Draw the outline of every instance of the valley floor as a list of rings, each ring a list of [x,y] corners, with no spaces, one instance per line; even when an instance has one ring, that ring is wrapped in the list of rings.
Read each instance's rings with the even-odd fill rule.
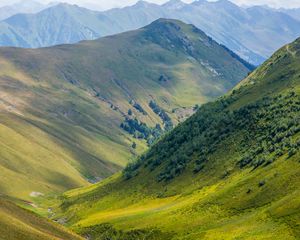
[[[280,239],[295,240],[300,238],[300,192],[298,187],[300,176],[298,159],[289,160],[289,165],[285,164],[287,160],[284,157],[275,164],[254,173],[240,172],[210,185],[202,186],[197,178],[189,186],[182,189],[182,194],[171,195],[172,189],[178,183],[180,189],[180,182],[192,180],[187,176],[183,176],[176,180],[176,184],[168,186],[155,196],[144,191],[131,190],[130,186],[140,184],[133,181],[126,186],[122,185],[118,178],[107,180],[114,182],[115,189],[108,195],[104,194],[110,187],[105,183],[85,189],[76,190],[66,193],[64,202],[62,205],[63,215],[68,216],[68,223],[71,228],[81,234],[90,233],[95,234],[93,239],[106,239],[105,236],[109,236],[113,239],[126,239],[133,236],[141,236],[135,239],[202,239],[206,240],[233,239]]]

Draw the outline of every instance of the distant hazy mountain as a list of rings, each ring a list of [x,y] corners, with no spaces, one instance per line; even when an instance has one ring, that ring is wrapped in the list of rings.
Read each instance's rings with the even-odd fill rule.
[[[33,0],[29,0],[23,1],[22,0],[18,2],[13,4],[1,7],[0,8],[0,20],[3,20],[12,16],[19,13],[36,13],[46,8],[54,5],[56,3],[53,3],[45,5]]]
[[[294,9],[280,9],[280,11],[285,13],[294,18],[295,18],[295,19],[300,21],[300,8],[296,8]]]
[[[66,4],[59,4],[59,5],[46,9],[36,14],[19,14],[7,19],[0,24],[0,29],[1,35],[0,44],[4,46],[33,47],[33,48],[54,45],[64,43],[72,43],[87,39],[94,39],[100,37],[99,30],[101,27],[100,22],[98,19],[98,13],[79,7]]]
[[[176,18],[186,22],[194,24],[212,37],[233,50],[245,59],[255,64],[260,63],[282,45],[294,40],[300,33],[299,22],[286,14],[270,9],[263,7],[255,7],[244,9],[226,0],[222,0],[215,2],[208,2],[204,0],[196,1],[191,4],[186,4],[178,0],[172,0],[161,6],[141,1],[134,6],[121,9],[116,9],[104,12],[103,14],[114,20],[124,30],[133,29],[140,24],[141,25],[155,18],[159,15],[163,17]],[[270,39],[276,39],[276,41],[270,41]]]
[[[217,2],[208,2],[204,0],[194,2],[190,4],[183,3],[179,0],[172,0],[162,5],[159,5],[142,1],[132,6],[119,9],[114,9],[103,12],[97,12],[79,7],[75,5],[60,4],[51,8],[46,9],[36,14],[19,14],[5,20],[0,23],[0,45],[5,46],[32,47],[34,48],[54,45],[64,43],[73,43],[82,40],[91,40],[96,38],[139,28],[146,25],[159,18],[169,18],[178,19],[193,24],[221,43],[225,45],[241,56],[241,57],[254,64],[259,64],[272,54],[279,47],[293,40],[300,34],[299,21],[285,13],[263,7],[242,8],[226,0],[221,0]],[[276,39],[276,41],[270,41],[270,39]]]

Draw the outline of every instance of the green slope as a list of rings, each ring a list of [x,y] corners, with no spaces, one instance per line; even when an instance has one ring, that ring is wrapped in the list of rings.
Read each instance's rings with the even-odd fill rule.
[[[66,240],[75,239],[77,240],[84,239],[59,225],[48,220],[44,219],[33,213],[27,210],[25,210],[6,199],[1,197],[0,200],[0,239],[3,240],[13,239],[14,240],[62,240],[64,239]]]
[[[107,235],[113,239],[265,239],[291,239],[295,240],[300,238],[300,184],[300,140],[300,108],[300,38],[293,43],[280,49],[264,64],[238,85],[233,91],[216,101],[205,105],[193,116],[166,136],[135,162],[129,165],[121,175],[116,175],[96,185],[66,193],[57,212],[68,219],[67,224],[79,233],[92,236],[92,239],[106,239]]]
[[[202,104],[222,94],[230,89],[253,68],[226,48],[218,44],[193,26],[177,21],[161,19],[142,29],[93,41],[88,41],[73,45],[63,45],[49,48],[35,49],[1,48],[0,53],[0,172],[0,185],[1,193],[12,196],[28,198],[32,195],[58,192],[88,184],[86,180],[95,181],[107,177],[123,168],[129,159],[147,148],[146,140],[151,143],[166,128],[181,121],[193,113],[195,104]],[[148,105],[155,100],[153,109]]]

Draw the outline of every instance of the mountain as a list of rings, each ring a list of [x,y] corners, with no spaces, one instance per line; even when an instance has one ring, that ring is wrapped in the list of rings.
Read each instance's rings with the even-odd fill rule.
[[[187,7],[182,10],[183,17],[181,19],[186,22],[194,24],[215,39],[231,49],[247,60],[257,65],[261,63],[272,54],[277,49],[283,45],[297,38],[300,34],[297,25],[299,26],[299,22],[284,14],[261,7],[255,7],[244,9],[228,1],[209,2],[203,1],[192,6],[194,7]],[[271,39],[276,39],[279,41],[268,41]],[[208,21],[208,19],[214,19],[214,21]]]
[[[281,48],[267,61],[227,94],[216,101],[204,105],[190,118],[165,136],[138,159],[127,166],[123,173],[115,175],[104,181],[90,187],[66,192],[62,198],[60,208],[55,210],[55,219],[63,217],[68,220],[66,224],[72,229],[85,236],[89,236],[93,239],[225,239],[286,239],[295,240],[300,238],[299,218],[300,196],[299,188],[300,180],[300,107],[300,38],[294,42]]]
[[[60,4],[44,10],[36,14],[17,14],[5,20],[0,23],[1,35],[2,36],[0,41],[2,46],[13,46],[30,48],[31,47],[35,48],[60,44],[65,43],[75,43],[85,39],[95,39],[101,36],[96,30],[102,29],[102,26],[96,12],[91,11],[83,8],[66,4]]]
[[[80,240],[84,239],[74,234],[65,228],[58,224],[50,221],[41,217],[36,214],[22,208],[18,206],[11,201],[3,197],[0,197],[0,229],[1,239],[28,240],[52,240],[56,239],[67,240]]]
[[[176,10],[181,9],[186,6],[188,5],[180,0],[171,0],[162,5],[163,7],[163,8],[171,10]]]
[[[295,8],[293,9],[280,9],[280,11],[285,13],[286,14],[287,14],[297,20],[300,21],[300,8]]]
[[[7,5],[2,7],[0,7],[0,20],[3,20],[17,14],[22,13],[36,13],[40,11],[46,9],[44,8],[50,7],[54,5],[54,3],[53,3],[46,5],[40,3],[36,1],[30,0],[25,0],[27,1],[22,1],[15,3],[11,5]]]
[[[137,22],[137,20],[142,21],[146,20],[150,18],[155,19],[159,15],[166,17],[179,19],[185,22],[193,24],[221,43],[233,50],[245,59],[256,65],[261,63],[282,45],[294,40],[300,34],[298,26],[299,22],[284,14],[271,9],[267,9],[263,7],[254,7],[245,9],[238,6],[229,1],[220,0],[216,2],[200,1],[196,1],[190,4],[185,4],[178,1],[171,1],[161,6],[147,3],[137,4],[128,8],[112,10],[102,13],[111,18],[126,29],[133,29],[140,24],[147,24],[144,22]],[[273,37],[279,40],[270,43],[269,39],[273,39]],[[173,9],[168,6],[178,6]]]
[[[102,12],[97,12],[79,7],[75,5],[60,4],[35,14],[19,14],[0,22],[0,45],[33,48],[49,46],[65,43],[74,43],[84,40],[92,40],[97,38],[140,28],[147,25],[160,18],[165,18],[178,19],[185,22],[193,24],[218,42],[226,46],[252,64],[259,65],[277,49],[281,46],[296,39],[300,35],[299,24],[299,20],[293,18],[287,14],[271,8],[261,7],[242,8],[226,0],[220,0],[216,2],[206,1],[196,1],[190,4],[183,3],[179,0],[172,0],[162,5],[159,5],[142,1],[137,2],[135,5],[119,9],[114,9]],[[270,41],[270,39],[276,39],[276,41]]]
[[[141,29],[92,41],[86,41],[73,45],[62,45],[50,48],[34,49],[0,48],[0,132],[3,137],[0,141],[0,189],[3,194],[25,199],[31,199],[44,194],[60,192],[100,180],[122,169],[130,158],[143,151],[164,133],[195,112],[196,104],[202,104],[219,96],[233,87],[254,68],[225,47],[217,43],[195,27],[175,20],[160,19]]]

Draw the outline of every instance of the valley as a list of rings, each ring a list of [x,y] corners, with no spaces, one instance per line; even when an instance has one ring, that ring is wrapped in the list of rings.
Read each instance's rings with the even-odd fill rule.
[[[180,21],[161,19],[142,29],[93,41],[88,41],[73,45],[62,45],[50,48],[28,49],[4,48],[0,49],[1,125],[1,135],[6,137],[1,139],[0,162],[1,173],[0,186],[3,194],[28,199],[31,192],[39,192],[43,194],[60,192],[103,179],[120,170],[136,155],[146,150],[148,144],[152,143],[165,131],[176,125],[188,116],[183,116],[179,119],[174,109],[193,108],[197,104],[202,104],[221,95],[230,89],[254,68],[226,48],[218,44],[194,26],[185,24]]]
[[[191,2],[172,0],[159,4],[145,1],[129,2],[90,2],[69,0],[65,3],[34,0],[8,2],[2,1],[0,8],[0,240],[215,240],[300,240],[300,37],[298,4],[278,1],[264,5],[264,0],[257,0],[258,6],[245,0],[246,5],[226,0],[213,1],[199,0]],[[108,6],[123,6],[109,10]]]
[[[184,123],[168,134],[135,162],[127,166],[123,173],[112,177],[94,186],[65,193],[60,205],[59,212],[68,219],[67,226],[81,234],[90,234],[95,239],[101,239],[105,236],[109,236],[113,239],[192,239],[299,239],[299,198],[299,105],[299,74],[300,44],[299,40],[279,50],[265,63],[226,95],[215,102],[202,106],[198,112]]]
[[[0,239],[12,239],[29,240],[57,240],[66,239],[83,240],[83,238],[75,234],[63,227],[58,224],[44,218],[23,208],[24,206],[20,207],[10,201],[12,200],[0,196]]]

